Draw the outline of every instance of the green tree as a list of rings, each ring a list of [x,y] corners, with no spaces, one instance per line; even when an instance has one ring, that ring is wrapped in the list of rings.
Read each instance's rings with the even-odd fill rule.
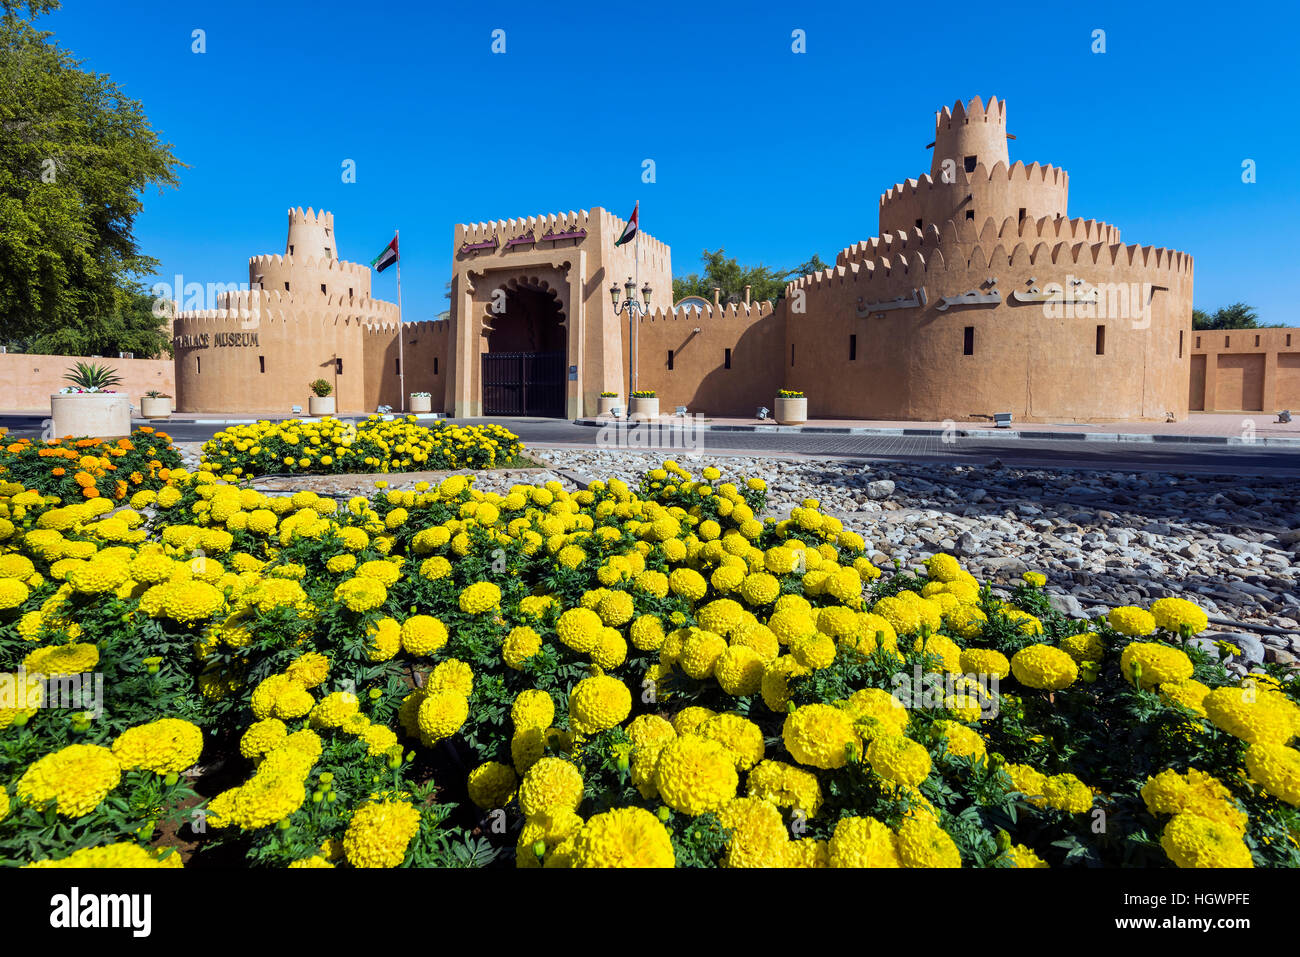
[[[1193,309],[1193,328],[1199,330],[1246,329],[1261,328],[1256,309],[1244,303],[1238,302],[1225,307],[1221,307],[1211,314],[1199,309]]]
[[[791,270],[780,271],[761,264],[752,267],[740,265],[736,259],[726,257],[724,248],[714,251],[704,250],[701,257],[703,272],[673,278],[673,298],[674,303],[691,294],[712,301],[714,287],[720,288],[720,300],[725,303],[732,300],[743,303],[745,285],[750,286],[751,300],[775,300],[783,296],[786,285],[801,276],[827,267],[815,253],[809,261]]]
[[[73,56],[32,25],[33,19],[60,6],[57,0],[0,0],[0,308],[6,339],[75,354],[114,353],[120,349],[153,355],[165,344],[160,321],[141,305],[138,278],[156,269],[157,261],[140,253],[133,232],[144,188],[176,185],[180,163],[150,125],[139,102],[129,98],[107,75],[87,72]]]

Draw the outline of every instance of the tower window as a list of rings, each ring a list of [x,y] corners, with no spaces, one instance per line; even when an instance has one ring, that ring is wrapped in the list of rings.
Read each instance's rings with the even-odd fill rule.
[[[1095,350],[1097,355],[1105,355],[1106,330],[1104,325],[1098,325],[1096,328],[1096,346]]]
[[[731,348],[724,349],[724,369],[731,369]]]
[[[1291,334],[1287,334],[1285,340],[1286,346],[1290,347],[1292,343],[1292,339]]]
[[[201,373],[201,357],[196,356],[196,374]]]
[[[1183,354],[1184,332],[1183,330],[1179,330],[1179,335],[1178,358],[1182,358]]]
[[[348,294],[350,298],[353,297],[353,288],[349,286]]]
[[[401,375],[401,362],[400,358],[395,358],[395,374]]]
[[[1195,346],[1197,349],[1201,348],[1201,337],[1197,335],[1195,342]]]
[[[289,291],[290,289],[290,284],[287,280],[284,284],[285,291]]]
[[[1026,208],[1021,207],[1019,209],[1018,222],[1023,223],[1026,218]]]
[[[667,355],[667,367],[669,371],[672,371],[674,367],[674,350],[669,349]]]
[[[324,247],[324,253],[326,258],[332,258],[331,251],[331,247]]]
[[[965,215],[966,220],[973,221],[975,218],[975,211],[972,209],[967,209]]]
[[[433,373],[435,376],[438,375],[438,358],[434,356],[433,361]]]
[[[974,347],[974,326],[964,327],[963,355],[969,356],[973,355]]]
[[[977,163],[977,157],[974,155],[964,157],[964,168],[967,173],[972,173],[975,171]]]
[[[335,363],[336,365],[336,374],[342,375],[343,371],[343,359],[340,357],[336,357]]]
[[[918,230],[923,229],[923,220],[919,218],[915,220],[915,225]]]
[[[1229,347],[1230,345],[1230,336],[1225,336],[1225,348]]]
[[[259,356],[259,372],[263,374],[265,373],[265,356]]]
[[[290,255],[292,255],[294,251],[294,247],[291,243],[289,246],[289,251]]]
[[[320,287],[321,291],[322,295],[327,293],[327,289],[326,284],[322,283]]]
[[[790,363],[793,368],[795,361],[795,347],[792,342],[790,350]]]
[[[850,334],[849,351],[849,361],[856,361],[856,334]]]
[[[1260,337],[1257,333],[1254,338],[1254,344],[1257,348],[1260,344]]]

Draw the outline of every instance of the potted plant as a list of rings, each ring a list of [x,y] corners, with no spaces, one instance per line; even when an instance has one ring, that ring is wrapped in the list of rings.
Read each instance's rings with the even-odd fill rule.
[[[410,392],[409,411],[413,413],[427,413],[431,412],[431,393],[427,392]]]
[[[659,401],[655,390],[639,390],[631,392],[631,402],[630,415],[635,417],[654,418],[659,415]]]
[[[169,417],[172,411],[170,395],[154,390],[150,390],[141,397],[140,404],[141,415],[145,418],[164,418]]]
[[[804,392],[795,390],[787,390],[781,389],[778,393],[775,403],[775,418],[779,424],[801,424],[807,421],[807,399]]]
[[[112,368],[95,363],[78,362],[63,378],[73,383],[51,396],[52,428],[56,437],[69,436],[105,438],[127,436],[131,430],[131,408],[129,395],[115,391],[112,386],[120,385],[122,380]]]
[[[309,399],[309,415],[314,416],[332,415],[335,411],[335,399],[331,394],[334,388],[327,380],[320,378],[309,384],[313,394]]]
[[[610,415],[612,409],[620,405],[620,400],[619,393],[610,391],[601,391],[599,398],[599,405],[598,414],[603,416]]]

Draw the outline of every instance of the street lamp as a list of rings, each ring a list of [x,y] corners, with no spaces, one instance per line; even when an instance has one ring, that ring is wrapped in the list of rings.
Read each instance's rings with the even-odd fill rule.
[[[620,289],[617,283],[612,284],[610,288],[611,300],[617,315],[627,312],[630,330],[630,380],[629,399],[632,392],[637,391],[637,317],[647,315],[653,291],[647,282],[641,289],[642,301],[636,299],[636,283],[629,276],[623,287],[625,298],[620,302]]]

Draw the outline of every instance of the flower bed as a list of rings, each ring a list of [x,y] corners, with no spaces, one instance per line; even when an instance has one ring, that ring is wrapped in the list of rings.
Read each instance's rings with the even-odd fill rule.
[[[175,866],[174,835],[197,842],[190,864],[241,857],[252,866],[895,866],[1300,865],[1296,684],[1280,669],[1238,684],[1215,657],[1182,642],[1207,624],[1203,612],[1178,598],[1113,611],[1107,621],[1070,621],[1051,610],[1035,573],[1000,600],[945,554],[929,559],[924,577],[871,565],[861,538],[807,500],[783,520],[764,519],[765,484],[664,464],[633,489],[615,480],[569,494],[557,482],[483,495],[463,476],[339,504],[306,491],[278,498],[176,470],[160,492],[140,491],[112,518],[103,499],[66,505],[6,482],[0,492],[0,671],[105,677],[102,716],[0,700],[0,864]],[[196,761],[217,770],[183,776]]]
[[[120,501],[130,493],[143,489],[157,490],[163,487],[172,469],[181,466],[181,458],[172,446],[168,435],[146,426],[136,430],[128,437],[112,441],[87,438],[42,441],[19,439],[0,446],[0,481],[10,481],[45,495],[57,495],[67,502],[102,497]]]
[[[524,448],[518,437],[499,425],[462,426],[439,423],[430,428],[418,424],[414,416],[387,419],[374,414],[356,424],[329,417],[311,423],[295,419],[276,422],[262,421],[217,432],[203,447],[203,470],[234,479],[270,474],[386,473],[391,471],[493,468],[512,464]]]

